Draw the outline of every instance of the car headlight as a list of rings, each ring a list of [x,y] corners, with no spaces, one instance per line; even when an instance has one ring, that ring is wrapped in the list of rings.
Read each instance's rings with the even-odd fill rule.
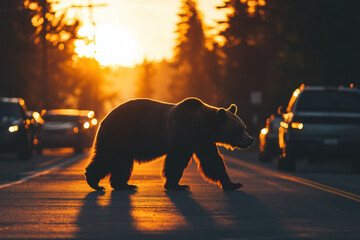
[[[293,122],[291,124],[291,128],[295,129],[299,129],[299,130],[303,129],[303,123]]]
[[[95,126],[98,122],[96,118],[94,118],[91,120],[91,124]]]
[[[8,132],[12,132],[10,133],[18,131],[19,128],[18,125],[12,125],[14,126],[10,126],[8,130],[10,131]]]
[[[84,128],[87,129],[90,127],[90,123],[89,122],[85,122],[83,125]]]
[[[262,133],[264,135],[268,133],[268,129],[267,128],[263,128],[261,131],[261,135]]]

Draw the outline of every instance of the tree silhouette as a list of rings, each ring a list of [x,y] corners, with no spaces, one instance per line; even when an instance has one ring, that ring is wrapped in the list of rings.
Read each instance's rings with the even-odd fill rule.
[[[155,73],[155,69],[152,63],[150,62],[145,58],[144,58],[143,62],[140,67],[141,67],[138,80],[137,83],[137,91],[136,96],[142,98],[151,98],[153,94],[154,90],[152,85],[153,83],[153,78]]]
[[[174,50],[175,54],[174,61],[174,65],[177,69],[177,73],[174,77],[172,84],[170,86],[170,90],[174,96],[174,100],[179,100],[187,96],[194,96],[202,98],[206,98],[206,88],[207,84],[205,75],[204,74],[204,63],[206,51],[205,44],[205,38],[202,21],[199,12],[198,13],[196,2],[192,0],[183,0],[179,15],[180,20],[177,24],[176,34],[177,32],[177,44]]]
[[[31,107],[35,106],[38,99],[38,95],[35,87],[38,76],[38,71],[36,66],[38,66],[40,60],[37,46],[34,42],[34,33],[36,30],[30,21],[33,15],[32,11],[24,7],[24,1],[20,0],[3,0],[0,5],[0,61],[0,73],[1,77],[0,84],[0,96],[17,97],[22,97],[27,100],[32,99],[26,103]]]
[[[271,66],[271,60],[274,54],[272,36],[273,27],[267,21],[267,11],[265,1],[224,1],[223,5],[218,7],[220,9],[227,9],[231,11],[226,21],[220,22],[220,24],[226,24],[227,27],[219,34],[227,40],[222,48],[225,55],[224,74],[224,90],[226,97],[223,99],[225,104],[235,103],[239,106],[239,111],[244,117],[245,120],[251,128],[252,123],[257,124],[253,120],[255,114],[262,114],[264,109],[267,107],[266,101],[259,106],[253,106],[251,102],[251,96],[252,92],[260,92],[263,100],[266,95],[266,90],[268,86],[267,80],[269,79],[268,70]]]

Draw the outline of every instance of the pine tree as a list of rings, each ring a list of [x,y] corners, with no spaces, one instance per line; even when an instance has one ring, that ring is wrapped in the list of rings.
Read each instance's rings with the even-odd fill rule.
[[[179,100],[187,96],[193,96],[202,98],[206,98],[206,87],[207,83],[204,74],[204,60],[206,51],[205,44],[205,38],[202,21],[199,12],[198,13],[196,2],[192,0],[183,0],[179,15],[180,20],[177,24],[177,44],[174,50],[175,54],[174,65],[178,70],[176,76],[174,76],[173,82],[170,86],[170,90],[173,94],[175,99]]]
[[[273,29],[266,21],[266,8],[265,1],[253,1],[247,0],[237,1],[233,0],[227,1],[218,9],[230,9],[233,13],[228,15],[228,19],[224,22],[227,26],[225,30],[220,33],[226,40],[222,49],[225,55],[225,62],[224,91],[226,94],[225,104],[236,103],[244,116],[245,120],[251,126],[253,114],[262,113],[262,108],[266,105],[256,106],[252,106],[250,100],[251,92],[256,91],[260,91],[264,100],[264,93],[267,88],[268,72],[271,62],[273,43],[268,36]]]
[[[154,91],[152,86],[154,74],[155,74],[155,70],[153,64],[149,62],[145,57],[141,66],[139,77],[137,83],[138,90],[136,96],[142,98],[151,98],[153,94]]]
[[[22,97],[27,101],[27,105],[31,107],[36,106],[37,96],[34,86],[38,75],[37,68],[40,60],[37,46],[34,42],[34,38],[33,36],[36,29],[31,23],[31,19],[33,16],[32,11],[24,7],[24,0],[3,0],[0,5],[0,61],[0,73],[1,77],[0,84],[0,96],[17,97]]]

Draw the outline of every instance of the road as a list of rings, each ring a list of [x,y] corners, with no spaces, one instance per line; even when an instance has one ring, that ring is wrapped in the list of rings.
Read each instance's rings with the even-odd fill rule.
[[[160,174],[162,161],[135,166],[131,183],[139,187],[139,191],[112,191],[108,184],[105,192],[97,192],[88,187],[84,178],[83,171],[88,159],[88,153],[76,155],[66,151],[48,151],[42,157],[37,156],[27,163],[6,157],[0,157],[0,239],[181,239],[360,239],[360,175],[351,174],[344,168],[337,166],[332,171],[326,170],[300,168],[299,172],[291,173],[277,171],[273,163],[261,164],[256,161],[256,153],[249,151],[234,153],[225,156],[229,174],[232,180],[243,183],[245,187],[240,191],[224,192],[218,186],[205,182],[198,172],[195,163],[191,164],[185,172],[181,183],[191,185],[191,191],[187,192],[164,191]]]

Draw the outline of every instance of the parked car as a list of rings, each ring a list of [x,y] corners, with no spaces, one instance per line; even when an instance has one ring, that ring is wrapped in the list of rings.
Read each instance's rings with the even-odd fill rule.
[[[283,113],[284,120],[280,123],[279,134],[279,143],[282,153],[277,160],[277,168],[290,171],[295,170],[297,159],[307,157],[311,163],[325,159],[337,159],[341,161],[348,159],[352,160],[353,171],[360,172],[360,158],[359,149],[360,143],[360,92],[357,88],[345,87],[334,88],[324,87],[306,87],[303,85],[295,90],[289,102],[287,109]]]
[[[28,159],[32,157],[33,143],[33,138],[34,120],[26,115],[27,111],[26,107],[25,102],[22,98],[0,98],[0,152],[13,152],[17,153],[19,159]]]
[[[74,153],[79,153],[83,152],[86,145],[86,139],[87,129],[81,119],[81,114],[80,110],[74,109],[56,109],[52,110],[43,110],[42,115],[44,120],[43,131],[41,139],[39,143],[39,152],[44,148],[59,148],[70,147],[74,148]]]
[[[278,141],[280,122],[283,120],[281,116],[273,114],[266,120],[266,124],[265,128],[261,129],[259,136],[259,151],[258,160],[262,162],[269,162],[273,159],[272,158],[280,154],[279,141]]]

